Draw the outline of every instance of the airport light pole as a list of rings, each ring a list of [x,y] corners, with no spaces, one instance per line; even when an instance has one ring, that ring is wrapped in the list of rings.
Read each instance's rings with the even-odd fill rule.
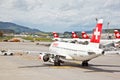
[[[107,32],[108,36],[107,34],[109,40],[110,37],[109,34],[109,26],[110,22],[108,22],[107,25]]]
[[[96,22],[98,21],[98,18],[95,18]]]

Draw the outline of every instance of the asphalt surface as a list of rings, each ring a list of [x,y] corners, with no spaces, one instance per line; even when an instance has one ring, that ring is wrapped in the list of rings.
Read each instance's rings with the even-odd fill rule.
[[[66,63],[61,66],[57,67],[53,66],[53,64],[51,63],[45,63],[39,60],[38,57],[39,54],[34,55],[28,54],[23,54],[23,55],[5,56],[0,55],[0,80],[120,80],[120,55],[114,54],[110,54],[101,56],[94,59],[89,62],[89,66],[87,67],[82,67],[81,64],[75,63]],[[0,43],[0,48],[2,49],[17,50],[22,50],[41,51],[45,52],[48,51],[48,47],[40,45],[36,45],[36,43]]]

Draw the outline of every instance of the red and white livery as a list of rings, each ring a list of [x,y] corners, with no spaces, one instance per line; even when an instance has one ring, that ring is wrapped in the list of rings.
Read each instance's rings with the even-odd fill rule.
[[[72,32],[72,38],[79,38],[77,34],[74,32]]]
[[[81,35],[82,33],[82,39],[90,39],[86,32],[82,31]]]
[[[95,28],[93,32],[92,38],[90,39],[90,43],[87,45],[78,44],[74,43],[61,42],[59,41],[53,42],[49,48],[49,52],[51,53],[47,54],[49,53],[45,54],[40,54],[41,57],[42,55],[42,59],[40,59],[46,62],[46,60],[49,61],[54,62],[55,67],[56,66],[60,66],[63,62],[70,61],[82,61],[82,66],[88,66],[88,61],[101,55],[105,53],[104,52],[102,49],[99,49],[100,40],[101,36],[102,29],[103,19],[99,19]]]
[[[120,32],[118,30],[114,30],[114,34],[116,39],[120,39]]]

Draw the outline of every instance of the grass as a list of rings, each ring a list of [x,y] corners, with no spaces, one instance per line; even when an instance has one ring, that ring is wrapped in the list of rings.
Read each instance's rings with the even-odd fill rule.
[[[21,37],[26,40],[30,40],[31,42],[38,41],[51,42],[53,40],[49,38],[45,38],[35,37],[28,36],[30,37]]]
[[[32,42],[36,41],[47,42],[52,42],[52,39],[51,38],[47,38],[35,37],[30,36],[26,37],[19,37],[26,40],[30,40]],[[1,37],[0,38],[0,42],[4,41],[8,42],[7,41],[15,37],[11,36],[3,36]]]
[[[13,38],[13,36],[3,36],[1,37],[0,38],[0,42],[5,41],[7,41]]]

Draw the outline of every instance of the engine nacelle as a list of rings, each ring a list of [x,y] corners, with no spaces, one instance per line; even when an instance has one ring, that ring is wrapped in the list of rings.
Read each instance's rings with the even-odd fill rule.
[[[46,53],[40,53],[39,58],[41,60],[45,62],[49,61],[50,57],[50,55]]]

